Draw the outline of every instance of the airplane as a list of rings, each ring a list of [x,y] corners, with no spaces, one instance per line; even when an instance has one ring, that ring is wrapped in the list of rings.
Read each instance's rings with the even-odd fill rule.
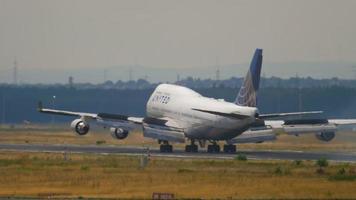
[[[251,62],[249,70],[234,102],[227,102],[221,99],[208,98],[186,87],[172,84],[161,84],[157,86],[146,104],[146,117],[134,117],[117,114],[105,113],[92,113],[76,112],[43,108],[40,101],[37,110],[42,113],[73,116],[79,117],[70,123],[75,133],[81,136],[86,135],[90,129],[90,123],[94,122],[104,127],[110,127],[110,132],[113,138],[121,140],[126,138],[134,129],[142,130],[143,136],[157,140],[160,145],[160,152],[173,152],[172,143],[181,143],[190,142],[185,147],[185,152],[198,152],[197,141],[201,149],[205,147],[206,142],[210,143],[207,148],[208,153],[217,153],[221,151],[218,141],[225,141],[223,153],[236,153],[236,144],[243,143],[258,143],[275,140],[279,131],[296,136],[305,133],[314,133],[317,139],[324,141],[331,141],[341,126],[346,125],[356,125],[356,119],[328,119],[320,117],[304,117],[308,116],[318,116],[322,111],[283,113],[261,114],[257,107],[257,94],[259,86],[263,55],[261,49],[256,49]]]

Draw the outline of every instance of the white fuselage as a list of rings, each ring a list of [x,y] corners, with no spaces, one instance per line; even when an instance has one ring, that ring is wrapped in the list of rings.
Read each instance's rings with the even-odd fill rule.
[[[167,84],[160,84],[153,92],[147,103],[147,116],[155,118],[166,118],[173,122],[172,126],[182,127],[186,136],[191,139],[222,140],[229,140],[239,135],[248,129],[255,121],[255,116],[258,111],[253,107],[243,107],[223,100],[219,100],[205,97],[190,89],[182,86]],[[214,111],[222,113],[231,113],[249,116],[248,118],[243,119],[239,119],[212,114],[195,110],[195,109]]]

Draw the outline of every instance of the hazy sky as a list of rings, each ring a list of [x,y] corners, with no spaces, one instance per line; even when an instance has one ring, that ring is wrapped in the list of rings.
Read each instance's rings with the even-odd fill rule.
[[[355,73],[350,66],[356,66],[356,1],[350,0],[244,0],[175,0],[49,0],[0,0],[0,82],[12,82],[12,63],[16,56],[19,67],[19,77],[22,82],[65,82],[69,75],[73,75],[76,81],[86,81],[99,82],[103,80],[105,69],[107,78],[114,80],[120,79],[127,80],[129,65],[142,66],[134,68],[135,79],[147,75],[151,81],[175,80],[176,74],[200,76],[202,78],[214,77],[215,65],[220,64],[222,78],[233,76],[243,76],[255,48],[264,48],[264,72],[269,76],[293,76],[298,72],[301,76],[354,78]]]

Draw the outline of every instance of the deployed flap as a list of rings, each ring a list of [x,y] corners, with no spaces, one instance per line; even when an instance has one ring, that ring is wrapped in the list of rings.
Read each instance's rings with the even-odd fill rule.
[[[265,119],[280,118],[293,116],[294,117],[299,116],[303,116],[317,114],[321,114],[324,112],[320,111],[310,111],[306,112],[299,112],[283,113],[279,113],[265,114],[261,114],[259,115],[259,119]]]
[[[228,117],[238,119],[245,119],[250,117],[251,116],[245,115],[243,115],[235,113],[225,113],[216,111],[206,110],[192,108],[192,110],[208,113],[221,116],[226,117]]]
[[[185,141],[185,135],[183,130],[181,129],[173,129],[165,127],[153,125],[144,124],[143,127],[143,133],[144,137],[147,137],[155,139],[167,141],[184,143]]]
[[[312,133],[329,132],[335,132],[337,131],[337,127],[335,125],[331,124],[306,124],[304,125],[284,125],[283,128],[284,132],[288,134],[295,135]]]
[[[335,124],[336,125],[356,125],[356,119],[329,119],[328,122],[331,123]]]
[[[149,137],[155,139],[181,143],[185,142],[185,138],[184,129],[175,121],[169,118],[151,118],[147,117],[149,118],[144,118],[143,123],[144,121],[143,128],[143,133],[145,137]]]
[[[97,116],[103,119],[119,120],[128,120],[128,116],[115,114],[103,113],[98,113]]]
[[[276,140],[276,136],[273,129],[267,128],[263,128],[265,129],[249,130],[245,131],[245,132],[238,136],[228,141],[228,143],[232,144],[237,143],[259,143],[267,141],[271,141]]]
[[[331,124],[333,124],[337,126],[338,128],[338,130],[349,131],[356,131],[356,119],[330,119],[327,121]]]
[[[335,124],[325,123],[315,123],[303,124],[291,123],[287,123],[284,121],[276,121],[273,120],[269,121],[265,121],[265,125],[270,127],[276,132],[285,133],[293,135],[297,135],[305,133],[312,133],[329,132],[333,132],[337,131],[337,128]]]
[[[182,128],[176,121],[172,119],[167,117],[159,118],[146,117],[142,120],[144,124],[164,127],[164,128],[177,129],[182,129]]]

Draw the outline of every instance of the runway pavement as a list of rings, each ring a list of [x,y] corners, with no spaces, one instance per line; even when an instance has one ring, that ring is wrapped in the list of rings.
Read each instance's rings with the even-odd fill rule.
[[[275,160],[316,160],[321,158],[325,158],[332,161],[347,162],[356,162],[356,153],[332,152],[310,152],[300,151],[260,150],[238,150],[237,154],[216,153],[214,154],[205,152],[204,149],[197,153],[187,153],[182,149],[175,149],[173,153],[160,153],[158,149],[154,148],[155,149],[149,149],[149,154],[154,157],[190,158],[220,159],[233,159],[239,153],[246,155],[248,159]],[[110,154],[137,155],[147,153],[147,148],[134,146],[110,146],[88,145],[52,145],[30,144],[0,144],[0,151],[13,151],[36,152],[60,152],[83,153]]]

